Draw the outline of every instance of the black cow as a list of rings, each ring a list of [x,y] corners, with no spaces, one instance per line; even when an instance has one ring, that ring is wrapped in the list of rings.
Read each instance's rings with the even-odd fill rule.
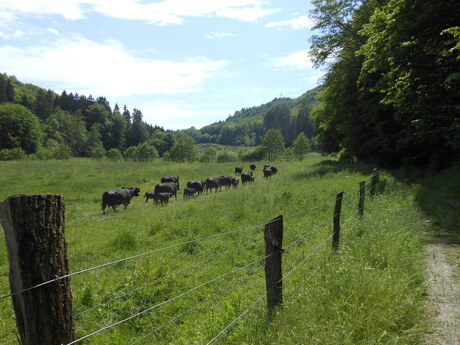
[[[193,188],[192,188],[186,187],[188,188],[184,188],[183,197],[184,200],[190,198],[190,197],[194,197],[197,192],[198,191]]]
[[[166,183],[162,183],[155,185],[154,192],[154,194],[163,193],[170,193],[175,196],[176,201],[177,199],[177,197],[178,183],[170,182],[164,182]]]
[[[154,192],[146,192],[144,196],[145,200],[145,202],[148,202],[149,199],[155,200],[155,197]]]
[[[271,166],[271,168],[273,175],[276,175],[278,171],[277,167],[273,166]]]
[[[159,192],[161,193],[155,193],[154,196],[154,201],[157,205],[159,200],[163,206],[165,203],[166,205],[169,203],[169,199],[172,197],[173,193],[163,192]]]
[[[251,170],[255,170],[256,169],[256,165],[254,164],[250,164],[250,168]]]
[[[102,196],[102,211],[104,215],[106,206],[112,207],[115,212],[116,210],[116,206],[123,204],[125,209],[126,209],[129,204],[133,196],[139,196],[140,189],[136,187],[123,187],[123,188],[111,190],[104,192]]]
[[[188,188],[192,188],[196,190],[198,194],[201,194],[203,191],[205,187],[205,180],[195,180],[187,182],[187,186]]]
[[[231,180],[232,185],[234,188],[238,187],[239,183],[240,180],[236,178],[232,178],[232,182]]]
[[[210,177],[212,178],[207,178],[205,184],[206,191],[210,190],[212,193],[212,189],[215,189],[216,192],[218,188],[221,189],[221,181],[219,177]]]
[[[161,178],[161,183],[172,182],[177,184],[177,190],[181,189],[180,188],[179,183],[179,176],[165,176]]]
[[[231,187],[232,186],[232,182],[234,178],[231,176],[227,174],[225,175],[220,176],[220,184],[221,186],[225,186],[227,189]]]
[[[236,166],[238,167],[235,167],[234,173],[237,174],[241,174],[243,170],[244,169],[240,166]]]
[[[255,178],[255,177],[252,176],[252,172],[247,172],[249,173],[243,173],[241,176],[241,180],[243,184],[254,182]]]
[[[273,174],[273,172],[271,168],[269,167],[264,167],[263,172],[264,178],[266,178],[266,179],[272,176]]]

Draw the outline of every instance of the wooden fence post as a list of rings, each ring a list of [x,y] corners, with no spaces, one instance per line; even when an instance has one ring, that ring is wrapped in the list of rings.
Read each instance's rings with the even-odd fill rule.
[[[375,195],[375,191],[377,182],[377,175],[372,174],[374,175],[371,176],[370,185],[370,195],[373,196]]]
[[[365,192],[365,181],[363,181],[359,183],[359,190],[360,196],[359,194],[358,210],[358,214],[361,216],[365,215],[364,214]]]
[[[40,287],[21,292],[19,292],[57,277],[66,276],[69,272],[66,247],[64,236],[64,215],[65,209],[63,196],[39,194],[37,195],[18,195],[10,197],[0,204],[0,215],[5,234],[8,251],[10,285],[17,326],[21,344],[25,345],[42,344],[52,345],[67,344],[75,339],[75,334],[72,316],[72,297],[69,278],[60,279]]]
[[[264,235],[265,243],[265,255],[267,256],[265,260],[265,270],[267,299],[267,305],[270,316],[276,307],[277,306],[282,306],[282,255],[283,251],[282,247],[283,235],[283,217],[281,214],[265,225]]]
[[[339,245],[340,229],[340,223],[341,209],[343,196],[344,192],[341,192],[336,195],[336,201],[334,210],[333,221],[333,230],[332,245],[334,250],[337,250]]]

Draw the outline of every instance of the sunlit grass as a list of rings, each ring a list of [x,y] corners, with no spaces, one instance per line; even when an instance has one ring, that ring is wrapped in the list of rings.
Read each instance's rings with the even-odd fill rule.
[[[66,206],[66,234],[70,267],[73,272],[142,253],[161,250],[156,253],[72,277],[75,315],[75,323],[78,337],[124,319],[180,294],[184,296],[91,338],[90,344],[129,344],[160,327],[139,344],[206,344],[265,293],[263,224],[280,215],[285,216],[283,269],[286,274],[295,268],[284,283],[284,308],[271,322],[267,323],[264,299],[216,342],[222,344],[414,344],[421,317],[419,308],[423,293],[423,266],[420,256],[420,244],[423,231],[409,196],[411,191],[384,172],[378,194],[371,201],[367,198],[365,217],[361,219],[356,215],[358,182],[370,179],[371,167],[342,165],[313,154],[301,162],[275,162],[280,173],[267,180],[262,177],[262,162],[256,171],[255,183],[183,201],[181,193],[165,207],[143,202],[142,194],[153,189],[163,175],[180,175],[181,190],[187,181],[232,173],[235,165],[241,165],[249,172],[248,163],[184,164],[156,161],[151,163],[99,162],[91,160],[0,162],[0,178],[8,183],[0,185],[0,200],[14,194],[54,193],[64,195]],[[102,191],[122,186],[141,187],[141,197],[134,198],[126,210],[101,212]],[[345,192],[342,218],[344,223],[339,252],[333,254],[329,240],[335,197],[340,190]],[[0,300],[0,343],[15,337],[15,327],[9,299]],[[0,245],[0,295],[8,294],[8,272],[5,245]],[[243,231],[198,241],[193,240],[235,231]],[[298,264],[314,250],[318,250],[302,265]],[[188,242],[168,250],[160,249]],[[187,292],[203,284],[197,291]]]

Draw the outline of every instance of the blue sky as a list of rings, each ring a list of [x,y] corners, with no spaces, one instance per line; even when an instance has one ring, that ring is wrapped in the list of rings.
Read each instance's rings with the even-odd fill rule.
[[[280,96],[295,98],[318,84],[323,72],[313,68],[308,56],[309,39],[313,22],[307,15],[311,7],[309,0],[157,0],[153,1],[131,0],[0,0],[0,72],[16,76],[18,80],[60,93],[64,90],[80,94],[106,97],[112,107],[117,103],[122,109],[125,104],[130,110],[137,108],[142,111],[144,121],[168,129],[197,128],[226,118],[242,108],[260,105]]]

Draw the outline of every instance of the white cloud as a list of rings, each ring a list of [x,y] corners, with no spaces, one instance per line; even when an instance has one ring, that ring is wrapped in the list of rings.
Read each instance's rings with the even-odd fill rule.
[[[303,50],[301,51],[297,51],[283,57],[272,57],[268,59],[268,65],[277,69],[303,69],[312,68],[313,65],[309,57],[309,54],[307,50]]]
[[[16,15],[59,15],[68,20],[77,20],[85,18],[89,12],[96,12],[103,15],[116,18],[146,21],[158,25],[171,25],[183,24],[184,17],[205,17],[216,16],[245,21],[254,21],[264,16],[279,11],[275,9],[264,8],[266,1],[260,0],[197,0],[193,1],[187,0],[169,0],[145,2],[137,0],[69,0],[65,1],[59,0],[3,0],[0,4],[0,21],[6,22],[13,20]]]
[[[0,31],[0,38],[7,40],[17,39],[21,39],[25,37],[27,35],[21,30],[14,30],[13,32],[9,33]]]
[[[203,36],[208,39],[222,38],[227,37],[234,37],[235,35],[235,34],[227,32],[218,32],[214,33],[206,34]]]
[[[112,100],[116,96],[128,96],[126,95],[160,93],[164,94],[196,91],[211,77],[224,73],[224,69],[230,62],[226,60],[211,60],[205,57],[196,57],[178,61],[156,60],[144,58],[137,58],[130,55],[125,51],[123,46],[117,42],[111,41],[101,44],[88,40],[78,35],[60,36],[55,43],[41,46],[14,47],[5,45],[0,47],[0,59],[4,70],[22,80],[33,80],[43,87],[52,89],[57,92],[64,90],[68,90],[89,95],[102,95]]]
[[[314,23],[313,19],[307,16],[301,16],[293,19],[275,22],[270,22],[265,25],[266,27],[273,28],[280,28],[289,27],[294,30],[303,29],[313,27]]]
[[[53,34],[55,35],[59,35],[59,31],[53,28],[48,28],[47,30],[48,32]]]

